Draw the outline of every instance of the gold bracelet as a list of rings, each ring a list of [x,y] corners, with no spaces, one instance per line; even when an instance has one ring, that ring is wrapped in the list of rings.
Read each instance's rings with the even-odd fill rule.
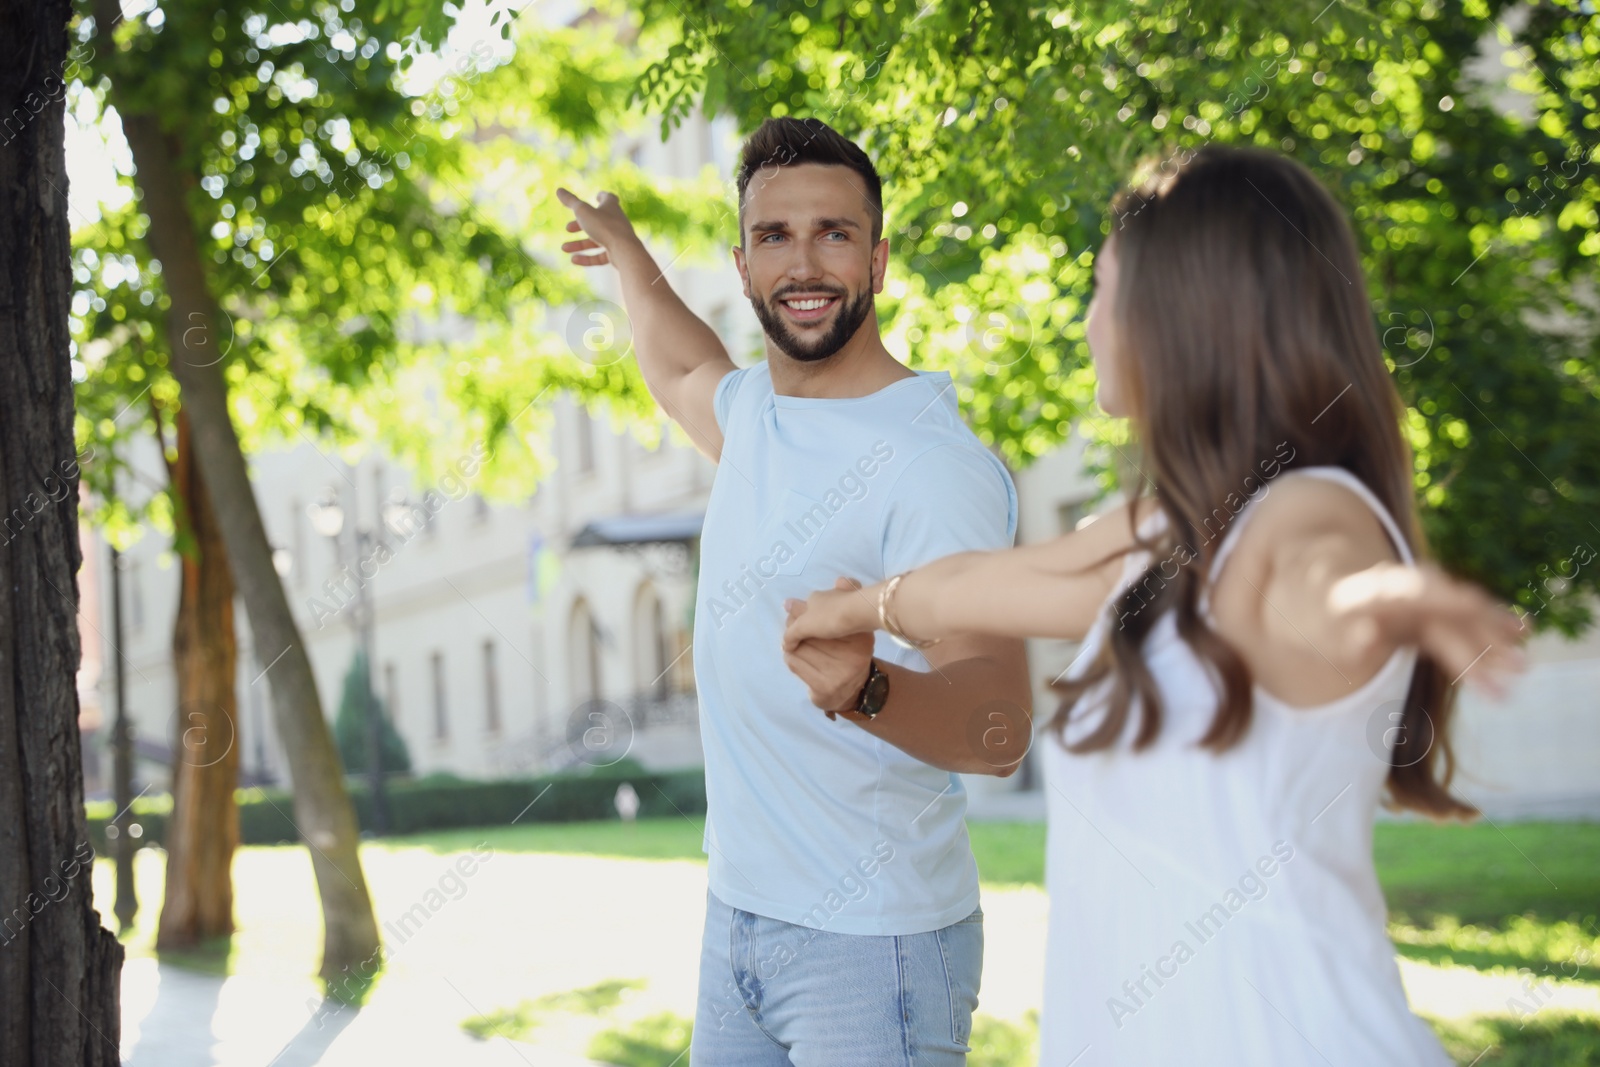
[[[891,612],[890,605],[893,595],[901,581],[908,572],[902,572],[889,579],[880,593],[878,605],[879,627],[889,634],[891,638],[904,647],[919,650],[925,649],[938,643],[942,638],[922,639],[915,639],[905,633]]]
[[[877,613],[878,629],[892,633],[891,627],[887,613],[887,599],[902,578],[904,574],[897,574],[886,581],[880,592],[877,602]]]

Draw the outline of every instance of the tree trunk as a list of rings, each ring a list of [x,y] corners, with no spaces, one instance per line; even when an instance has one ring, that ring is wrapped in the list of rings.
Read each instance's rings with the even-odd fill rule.
[[[67,53],[67,1],[20,3],[7,0],[0,8],[0,254],[0,520],[0,893],[0,1063],[10,1067],[118,1064],[120,1059],[119,983],[123,949],[92,907],[91,860],[84,815],[76,676],[80,658],[76,574],[81,561],[77,528],[77,470],[69,341],[70,237],[65,173],[62,75]]]
[[[188,534],[189,552],[183,556],[179,603],[174,627],[173,652],[178,694],[172,786],[174,803],[166,834],[167,861],[164,897],[157,935],[157,950],[191,946],[205,939],[225,936],[233,932],[231,862],[238,843],[238,815],[234,797],[239,759],[237,742],[236,648],[231,571],[213,510],[195,461],[192,435],[185,411],[178,410],[176,460],[169,465],[169,481],[179,507],[179,529]]]
[[[162,267],[162,281],[170,301],[167,317],[171,372],[179,384],[194,435],[195,456],[213,506],[235,582],[246,606],[255,648],[267,667],[275,724],[289,760],[294,793],[293,819],[310,852],[324,916],[324,954],[320,974],[330,985],[341,971],[379,963],[378,929],[358,852],[358,827],[304,645],[276,570],[241,448],[230,417],[226,385],[220,364],[231,328],[210,290],[186,197],[197,184],[196,176],[181,172],[175,161],[184,157],[174,134],[162,128],[160,117],[134,109],[113,80],[111,97],[119,112],[135,166],[140,206],[151,220],[146,239]],[[120,15],[116,0],[96,0],[97,34],[105,49],[113,47],[110,30]]]

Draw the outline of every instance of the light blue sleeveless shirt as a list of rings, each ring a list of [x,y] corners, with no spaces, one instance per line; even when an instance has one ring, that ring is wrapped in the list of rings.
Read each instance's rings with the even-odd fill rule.
[[[693,648],[709,812],[704,840],[711,892],[733,908],[844,934],[897,935],[935,930],[968,916],[979,903],[978,875],[965,828],[966,793],[958,775],[927,765],[844,719],[829,720],[782,660],[783,600],[831,587],[840,575],[870,583],[952,553],[1011,547],[1017,527],[1017,493],[1005,468],[960,420],[953,383],[945,372],[920,372],[861,398],[825,399],[775,395],[765,362],[726,374],[715,391],[715,413],[725,440],[704,523]],[[878,634],[875,653],[881,660],[927,672],[926,659]],[[915,707],[897,706],[887,713],[914,716]]]

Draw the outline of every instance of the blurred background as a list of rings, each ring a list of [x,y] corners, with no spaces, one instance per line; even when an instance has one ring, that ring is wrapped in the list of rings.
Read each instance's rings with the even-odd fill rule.
[[[1354,215],[1386,356],[1402,389],[1428,537],[1445,566],[1483,582],[1527,615],[1532,666],[1503,703],[1464,691],[1455,727],[1456,787],[1485,814],[1470,827],[1384,819],[1375,842],[1407,993],[1462,1064],[1600,1064],[1600,639],[1592,630],[1600,543],[1599,28],[1591,3],[1151,5],[623,0],[607,4],[113,2],[80,5],[65,87],[74,266],[73,327],[83,514],[81,724],[97,907],[124,928],[122,1053],[130,1064],[327,1064],[364,1061],[686,1064],[704,894],[704,800],[691,642],[701,523],[714,472],[643,391],[612,272],[567,266],[555,187],[616,191],[676,289],[743,366],[761,357],[761,332],[734,270],[739,140],[768,115],[818,116],[865,147],[882,172],[891,266],[877,309],[889,348],[913,367],[952,371],[970,424],[1015,473],[1022,543],[1059,536],[1115,499],[1129,441],[1095,410],[1082,321],[1109,196],[1142,159],[1218,142],[1270,146],[1310,164]],[[1043,953],[1043,785],[1031,755],[1012,778],[967,778],[973,844],[985,885],[987,960],[972,1063],[1033,1064]],[[333,957],[320,933],[332,916],[319,847],[364,876],[383,948]],[[224,407],[248,463],[251,494],[207,492],[196,429],[206,403]],[[1074,647],[1041,640],[1028,649],[1041,714]],[[263,586],[279,589],[303,647],[258,633]],[[231,531],[252,498],[268,551],[230,555]],[[336,760],[291,728],[290,704],[326,722]],[[361,838],[322,837],[321,812],[354,809]],[[189,384],[197,366],[221,375],[217,399]]]

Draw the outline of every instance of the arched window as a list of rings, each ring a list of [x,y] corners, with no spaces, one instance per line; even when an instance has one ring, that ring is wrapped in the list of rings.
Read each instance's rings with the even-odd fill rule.
[[[634,616],[634,689],[636,693],[649,695],[656,698],[665,698],[670,691],[669,666],[671,662],[664,610],[660,597],[649,583],[643,583],[635,599]]]
[[[572,607],[569,624],[569,683],[575,707],[585,701],[601,697],[599,645],[593,615],[585,599],[579,598]]]

